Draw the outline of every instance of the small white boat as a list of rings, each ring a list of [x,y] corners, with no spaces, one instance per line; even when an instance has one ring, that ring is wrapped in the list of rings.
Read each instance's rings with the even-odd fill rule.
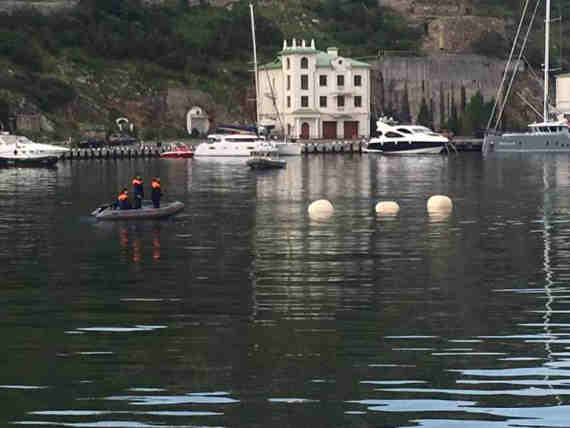
[[[158,219],[174,215],[183,210],[185,205],[179,201],[175,201],[170,203],[162,204],[160,208],[153,208],[151,201],[143,201],[143,206],[139,209],[129,209],[123,210],[114,208],[112,204],[101,205],[90,214],[99,220],[126,220],[149,219]]]
[[[274,140],[275,146],[276,146],[280,156],[297,156],[301,155],[302,151],[302,144],[294,142],[289,142],[285,140]]]
[[[248,166],[252,169],[271,169],[282,168],[286,167],[286,161],[278,158],[274,156],[275,152],[270,151],[260,152],[253,152],[250,158],[246,162]]]
[[[69,149],[61,146],[34,142],[24,136],[10,134],[3,131],[0,135],[0,165],[11,166],[50,166],[55,164]]]
[[[275,144],[262,137],[252,134],[212,134],[208,136],[207,141],[200,144],[194,149],[194,157],[223,157],[240,156],[249,157],[253,151],[261,151],[276,150]]]

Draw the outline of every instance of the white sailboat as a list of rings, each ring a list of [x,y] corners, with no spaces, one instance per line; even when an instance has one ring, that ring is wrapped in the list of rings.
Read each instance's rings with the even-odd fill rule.
[[[259,89],[257,60],[256,49],[255,24],[253,6],[250,2],[249,6],[250,10],[252,37],[253,49],[254,73],[254,78],[256,98],[256,121],[258,126],[260,125],[259,110],[260,110],[259,105],[260,93]],[[273,142],[277,148],[279,155],[284,156],[301,155],[302,149],[302,145],[288,141],[285,135],[282,139],[273,140]],[[281,122],[281,117],[275,103],[275,97],[273,97],[273,104],[280,122]],[[281,130],[285,129],[281,123]]]
[[[526,2],[507,64],[506,64],[504,76],[498,91],[494,108],[488,123],[483,145],[483,152],[570,152],[570,134],[568,122],[564,119],[552,120],[549,102],[550,45],[550,25],[551,21],[550,8],[550,0],[546,0],[544,63],[544,87],[542,121],[529,124],[527,132],[508,132],[502,133],[498,131],[499,126],[512,84],[520,63],[521,59],[540,0],[538,0],[520,48],[514,65],[512,65],[516,47],[519,46],[519,39],[527,11],[528,1]],[[509,70],[513,71],[508,85],[505,90],[506,78]]]
[[[194,150],[194,157],[249,157],[255,152],[266,152],[277,153],[277,149],[272,142],[254,134],[210,134],[205,142],[200,143]]]

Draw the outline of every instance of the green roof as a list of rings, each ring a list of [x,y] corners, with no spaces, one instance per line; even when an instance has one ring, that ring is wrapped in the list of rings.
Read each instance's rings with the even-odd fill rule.
[[[320,51],[310,48],[297,48],[293,49],[288,49],[279,53],[282,55],[286,52],[287,54],[292,53],[316,53],[316,67],[330,67],[333,60],[339,57],[330,54],[326,52]],[[282,57],[278,57],[273,61],[269,63],[259,66],[260,69],[277,69],[282,67]],[[370,64],[349,58],[341,57],[346,61],[353,67],[362,67],[371,68]]]
[[[317,59],[316,63],[317,67],[326,67],[331,66],[331,62],[338,57],[330,54],[326,52],[319,51],[317,55]],[[349,63],[354,67],[369,67],[371,66],[367,63],[359,61],[349,58],[341,57]]]

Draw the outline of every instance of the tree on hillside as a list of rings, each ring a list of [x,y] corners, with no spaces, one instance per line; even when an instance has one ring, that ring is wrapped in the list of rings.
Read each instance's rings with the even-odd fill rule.
[[[402,95],[401,106],[401,110],[399,116],[399,121],[403,122],[408,123],[411,121],[411,117],[409,101],[408,90],[407,84],[406,84]]]
[[[433,98],[430,98],[429,113],[429,125],[428,125],[430,129],[433,129],[435,125],[434,112],[435,107]]]
[[[424,96],[422,99],[418,115],[416,120],[418,124],[425,126],[430,126],[430,115],[427,104]]]
[[[440,97],[439,104],[440,110],[439,108],[440,114],[440,122],[439,120],[440,128],[444,126],[446,122],[445,109],[445,97],[443,87],[443,83],[441,83],[440,86],[440,91],[439,93]]]
[[[470,99],[467,105],[464,113],[461,118],[461,133],[464,135],[475,135],[481,132],[481,130],[485,128],[486,124],[492,109],[493,101],[485,103],[482,95],[480,91],[477,91]]]
[[[446,127],[455,134],[457,135],[458,132],[460,127],[456,103],[455,104],[455,100],[452,96],[451,98],[450,105],[450,116],[447,122],[447,126]]]

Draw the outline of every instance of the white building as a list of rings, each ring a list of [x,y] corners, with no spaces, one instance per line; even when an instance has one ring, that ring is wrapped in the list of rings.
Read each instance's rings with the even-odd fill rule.
[[[297,138],[352,139],[370,136],[370,64],[339,56],[337,48],[331,47],[325,52],[316,50],[314,40],[308,46],[304,40],[300,41],[293,39],[290,47],[285,40],[280,56],[276,61],[259,67],[258,74],[258,95],[257,106],[260,125],[270,125],[289,136]]]

